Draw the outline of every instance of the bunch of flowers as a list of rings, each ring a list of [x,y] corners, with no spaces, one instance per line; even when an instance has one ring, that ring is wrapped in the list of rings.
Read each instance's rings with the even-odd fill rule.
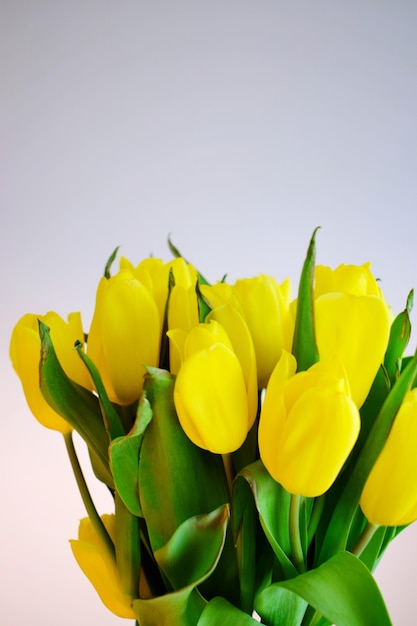
[[[404,310],[394,317],[369,266],[340,265],[337,269],[315,265],[315,232],[310,242],[295,300],[291,300],[290,284],[265,275],[212,285],[170,245],[174,258],[169,264],[150,257],[136,265],[121,257],[119,272],[110,275],[116,252],[110,257],[98,287],[96,305],[88,336],[84,334],[79,313],[71,313],[66,321],[54,313],[23,316],[14,328],[9,351],[32,413],[44,426],[61,431],[88,516],[80,522],[78,538],[70,542],[74,556],[107,607],[118,616],[135,620],[141,626],[249,626],[259,622],[272,626],[364,626],[386,626],[391,622],[372,573],[389,542],[417,517],[417,393],[417,356],[403,356],[410,334],[411,292]],[[86,443],[96,478],[107,486],[114,498],[114,511],[100,517],[90,495],[72,439],[74,429]]]

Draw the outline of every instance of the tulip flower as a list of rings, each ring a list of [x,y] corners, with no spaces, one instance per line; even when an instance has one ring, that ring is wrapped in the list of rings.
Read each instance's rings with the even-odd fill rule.
[[[377,283],[370,270],[369,263],[361,266],[343,265],[334,270],[323,266],[317,266],[314,294],[315,331],[318,350],[321,360],[337,356],[345,368],[349,382],[352,396],[359,409],[365,400],[380,365],[383,361],[388,342],[392,316],[389,308],[386,304]]]
[[[98,287],[96,305],[88,339],[87,350],[88,354],[98,368],[110,399],[121,405],[129,405],[139,398],[142,388],[145,365],[154,366],[158,364],[160,340],[160,320],[156,303],[147,288],[127,269],[124,269],[110,279],[102,278]]]
[[[96,532],[89,518],[84,518],[80,522],[77,540],[70,540],[72,551],[79,566],[95,588],[105,606],[116,615],[122,618],[136,619],[132,608],[132,598],[123,592],[122,586],[115,559],[104,546]],[[102,520],[113,541],[115,537],[115,515],[103,515]]]
[[[242,445],[253,422],[250,412],[248,400],[248,393],[242,367],[226,331],[214,320],[207,324],[200,324],[191,330],[185,342],[184,351],[184,359],[177,377],[174,390],[174,401],[179,420],[183,429],[192,442],[200,447],[215,453],[230,453]]]
[[[296,373],[296,359],[285,351],[272,374],[266,392],[260,418],[259,435],[259,446],[261,459],[272,477],[291,493],[309,497],[322,495],[333,483],[353,447],[359,433],[360,421],[358,410],[349,394],[349,387],[343,367],[337,359],[322,361],[314,365],[308,371]]]
[[[258,383],[260,389],[266,387],[269,378],[273,369],[280,357],[283,349],[290,349],[292,340],[293,324],[290,314],[290,283],[288,279],[280,285],[271,277],[263,274],[256,277],[237,280],[233,286],[220,283],[211,287],[203,287],[202,291],[214,307],[227,302],[232,304],[244,318],[252,336],[256,356]]]
[[[168,296],[169,275],[172,271],[174,285],[171,292],[168,314],[168,328],[182,328],[187,331],[199,322],[196,290],[197,272],[195,268],[180,257],[165,263],[161,259],[151,258],[144,259],[135,269],[126,259],[121,258],[121,267],[130,267],[135,277],[141,282],[146,285],[152,294],[157,305],[161,321],[163,320]]]
[[[417,520],[417,389],[413,389],[407,393],[397,414],[385,444],[368,477],[360,499],[360,505],[364,514],[372,524],[387,526],[402,526]]]
[[[32,314],[26,314],[18,322],[14,328],[11,339],[10,348],[10,356],[15,370],[20,379],[26,399],[30,409],[35,417],[43,426],[64,433],[71,431],[71,426],[51,408],[44,398],[39,385],[39,372],[40,350],[41,346],[38,325],[38,319],[42,321],[49,326],[54,347],[58,358],[67,376],[79,384],[89,389],[93,388],[92,383],[88,372],[74,349],[74,345],[77,340],[83,342],[84,335],[81,322],[81,317],[79,313],[71,313],[68,317],[68,323],[55,312],[50,312],[45,315],[39,316]]]

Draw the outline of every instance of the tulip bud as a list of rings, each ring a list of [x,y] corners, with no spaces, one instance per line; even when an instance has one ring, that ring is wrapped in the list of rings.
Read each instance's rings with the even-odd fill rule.
[[[186,340],[184,350],[184,359],[177,377],[174,390],[174,401],[180,423],[187,436],[198,446],[215,453],[230,453],[241,446],[251,425],[251,418],[249,413],[248,394],[241,365],[238,358],[226,333],[217,322],[213,321],[208,324],[200,324],[191,330]]]
[[[371,273],[369,263],[362,266],[342,265],[335,270],[322,266],[316,267],[315,300],[315,328],[317,347],[321,360],[337,356],[344,365],[349,382],[352,397],[359,409],[365,400],[380,365],[383,361],[388,342],[391,320],[391,313],[374,278]]]
[[[252,336],[256,357],[258,384],[260,389],[265,387],[273,369],[281,355],[282,349],[291,349],[293,326],[290,314],[290,284],[288,280],[279,285],[271,276],[261,275],[253,278],[240,279],[232,286],[220,283],[211,287],[202,287],[203,292],[214,307],[226,303],[230,303],[242,314]]]
[[[12,334],[10,346],[10,354],[13,366],[21,381],[26,400],[30,409],[38,421],[44,426],[63,433],[70,432],[71,426],[51,408],[42,395],[39,384],[39,366],[41,345],[38,326],[38,319],[42,321],[49,326],[53,343],[59,360],[67,376],[79,384],[89,389],[93,388],[92,383],[88,372],[74,349],[74,345],[77,340],[83,342],[84,335],[81,322],[81,317],[79,313],[70,313],[67,323],[55,312],[50,312],[42,316],[31,314],[24,315],[15,326]]]
[[[342,365],[335,359],[319,362],[306,371],[296,373],[296,361],[292,355],[284,351],[270,378],[262,407],[259,430],[259,446],[261,459],[272,477],[291,493],[309,497],[319,496],[331,486],[353,447],[359,433],[360,423],[358,410],[349,395],[349,387]]]
[[[77,540],[70,540],[71,547],[75,558],[80,568],[90,581],[96,590],[105,606],[116,615],[123,618],[135,619],[135,615],[132,609],[132,598],[123,592],[120,578],[115,560],[104,547],[89,518],[84,518],[80,522]],[[102,515],[102,521],[114,542],[115,536],[115,515]]]
[[[384,526],[402,526],[417,520],[417,389],[413,389],[407,393],[397,414],[385,444],[367,479],[360,501],[360,505],[364,514],[371,523]]]
[[[125,269],[109,279],[102,278],[98,287],[96,305],[87,344],[88,354],[98,368],[110,399],[114,402],[124,405],[130,404],[139,398],[142,389],[145,366],[157,366],[159,357],[160,337],[160,321],[157,307],[154,300],[146,287],[134,277],[130,270]]]

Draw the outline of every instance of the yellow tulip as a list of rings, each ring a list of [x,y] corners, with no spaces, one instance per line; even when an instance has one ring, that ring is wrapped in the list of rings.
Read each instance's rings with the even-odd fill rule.
[[[88,338],[87,349],[88,354],[98,368],[110,399],[118,404],[129,405],[139,398],[142,388],[145,365],[157,366],[159,357],[160,337],[160,320],[156,303],[146,287],[127,269],[123,269],[119,273],[108,279],[102,278],[98,287],[96,305]]]
[[[80,522],[77,540],[70,540],[71,548],[78,565],[93,585],[105,606],[116,615],[122,618],[136,619],[132,607],[133,598],[123,592],[120,578],[115,560],[104,547],[89,518],[84,518]],[[114,542],[115,532],[114,528],[115,520],[115,515],[102,515],[102,521]]]
[[[279,285],[274,278],[263,274],[256,277],[237,280],[233,286],[222,283],[208,287],[202,287],[202,292],[214,307],[230,302],[244,318],[252,337],[256,356],[258,384],[259,388],[265,388],[272,371],[280,357],[283,349],[290,350],[292,341],[293,325],[290,313],[290,283],[288,279]]]
[[[238,358],[241,365],[245,381],[247,391],[250,421],[250,427],[254,422],[257,414],[258,404],[258,390],[257,381],[256,358],[252,338],[247,325],[242,316],[233,305],[227,304],[213,309],[207,317],[205,322],[217,321],[226,332],[232,346],[233,350]]]
[[[322,266],[318,266],[316,272],[314,313],[317,348],[321,359],[338,357],[345,367],[350,386],[352,397],[359,409],[365,400],[380,365],[383,361],[388,342],[392,316],[389,308],[386,304],[376,281],[371,273],[369,263],[362,266],[342,265],[335,270]]]
[[[343,367],[337,359],[319,362],[305,372],[296,373],[296,361],[292,355],[285,351],[270,377],[261,412],[259,431],[259,446],[261,459],[272,477],[291,493],[309,497],[319,496],[331,486],[353,447],[359,433],[360,423],[358,410],[349,395],[349,387]]]
[[[70,313],[67,322],[54,312],[50,312],[45,315],[26,314],[18,322],[14,328],[11,339],[10,348],[10,354],[13,366],[20,379],[27,402],[32,413],[43,426],[63,433],[70,432],[71,426],[51,408],[42,395],[39,385],[40,340],[38,325],[38,319],[45,323],[50,329],[51,338],[58,358],[67,376],[79,384],[89,389],[93,388],[90,376],[73,345],[77,341],[83,342],[84,336],[80,313]]]
[[[394,421],[386,442],[376,462],[369,475],[360,500],[360,505],[364,514],[371,523],[384,526],[402,526],[417,520],[417,388],[407,393]]]
[[[157,304],[161,321],[163,320],[168,293],[169,275],[172,271],[175,285],[172,289],[168,314],[168,328],[180,327],[188,331],[189,319],[191,317],[193,326],[199,322],[196,290],[197,272],[193,266],[186,262],[183,258],[179,257],[165,264],[161,259],[151,258],[144,259],[133,271],[136,278],[149,288]],[[182,318],[183,313],[185,317],[184,324]],[[179,320],[182,321],[179,327]]]
[[[228,453],[237,449],[242,445],[253,422],[249,412],[248,394],[245,379],[240,362],[224,329],[214,320],[207,324],[200,324],[191,330],[185,342],[184,351],[184,359],[177,377],[174,390],[174,401],[179,420],[184,431],[193,443],[214,453]]]

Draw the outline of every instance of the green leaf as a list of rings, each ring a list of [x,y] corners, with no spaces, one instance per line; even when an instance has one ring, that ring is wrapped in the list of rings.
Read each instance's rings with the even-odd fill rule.
[[[152,410],[153,417],[145,432],[141,448],[139,464],[139,489],[142,508],[149,530],[149,536],[153,550],[157,550],[164,546],[181,523],[195,515],[210,512],[228,501],[228,488],[221,457],[212,454],[195,446],[187,437],[181,427],[176,414],[173,399],[174,379],[168,372],[149,367],[149,373],[145,378],[144,389]]]
[[[193,516],[210,512],[229,501],[228,485],[221,456],[213,454],[194,445],[185,434],[181,427],[176,414],[173,399],[174,379],[168,372],[154,368],[148,368],[148,374],[145,378],[144,389],[152,409],[153,417],[145,432],[140,452],[139,469],[139,488],[141,507],[147,525],[151,547],[155,551],[163,547],[182,523]],[[232,598],[238,596],[237,564],[232,537],[228,537],[218,568],[206,583],[213,589],[216,577],[223,582],[223,595]],[[208,596],[212,592],[207,590]]]
[[[122,586],[123,592],[132,597],[137,597],[139,586],[139,575],[141,567],[141,560],[140,537],[139,519],[130,513],[119,496],[116,491],[115,498],[115,540],[116,562]]]
[[[227,526],[229,518],[229,505],[225,504],[209,514],[195,516],[187,520],[180,525],[166,545],[154,553],[157,563],[174,590],[190,585],[196,586],[202,582],[212,573],[218,562],[225,542]]]
[[[126,436],[116,439],[111,443],[110,450],[111,466],[116,489],[124,503],[131,513],[137,516],[143,516],[140,500],[139,491],[139,456],[144,434],[146,429],[152,418],[152,410],[145,394],[142,394],[138,407],[136,420],[131,431]]]
[[[118,252],[120,246],[117,246],[112,253],[109,258],[105,266],[104,273],[104,277],[108,279],[111,277],[110,269],[115,259]]]
[[[194,586],[190,585],[178,591],[147,599],[138,599],[133,601],[133,610],[140,626],[195,626],[200,616],[205,605],[204,601]]]
[[[259,460],[242,470],[236,478],[236,482],[243,479],[247,481],[252,491],[261,524],[265,534],[282,568],[285,578],[290,578],[296,575],[297,571],[288,556],[291,552],[289,529],[290,494],[278,483],[273,479]]]
[[[392,626],[388,613],[381,594],[375,581],[367,567],[355,556],[347,552],[340,552],[324,563],[319,568],[311,570],[292,579],[274,584],[272,588],[286,589],[302,598],[332,623],[338,626]],[[269,600],[273,603],[273,595]]]
[[[100,375],[98,369],[89,357],[83,352],[81,342],[77,341],[74,346],[77,350],[78,354],[88,370],[95,386],[98,396],[104,423],[110,439],[112,440],[125,434],[123,427],[118,414],[109,399]]]
[[[113,478],[109,468],[108,453],[109,439],[104,424],[98,398],[93,394],[67,377],[56,355],[47,325],[39,320],[39,328],[41,343],[40,374],[40,389],[46,400],[55,411],[60,415],[77,431],[87,444],[96,476],[110,487],[113,488]]]
[[[336,505],[328,525],[328,529],[324,539],[319,561],[321,563],[337,552],[346,548],[350,529],[361,494],[367,478],[384,445],[395,417],[407,392],[410,388],[417,374],[417,352],[395,383],[384,403],[378,415],[362,448],[358,458],[351,471],[345,488]]]
[[[255,626],[259,623],[248,615],[231,604],[221,597],[216,597],[211,600],[204,609],[196,626]]]
[[[410,315],[413,303],[413,291],[411,291],[407,299],[406,307],[395,319],[391,327],[389,341],[384,360],[384,366],[392,385],[394,384],[399,374],[401,361],[404,351],[408,343],[411,333],[411,328]]]
[[[288,590],[273,584],[263,590],[257,597],[255,603],[255,609],[262,619],[264,624],[271,626],[296,626],[301,624],[303,618],[308,604],[304,599]]]
[[[297,371],[304,371],[318,361],[319,357],[315,339],[314,318],[314,299],[313,295],[315,264],[315,237],[319,227],[314,230],[309,246],[304,264],[302,270],[300,279],[297,303],[297,309],[294,334],[292,352],[297,361]]]
[[[184,260],[188,263],[190,262],[184,257],[183,256],[179,250],[173,243],[169,235],[168,240],[168,245],[171,252],[175,258],[184,258]],[[200,272],[197,271],[199,282],[201,284],[209,284],[209,283]]]
[[[232,517],[231,519],[237,554],[239,571],[241,605],[242,609],[249,612],[253,605],[253,600],[255,592],[257,565],[258,524],[257,519],[258,518],[253,496],[248,482],[240,478],[234,481],[233,489],[232,510]]]

